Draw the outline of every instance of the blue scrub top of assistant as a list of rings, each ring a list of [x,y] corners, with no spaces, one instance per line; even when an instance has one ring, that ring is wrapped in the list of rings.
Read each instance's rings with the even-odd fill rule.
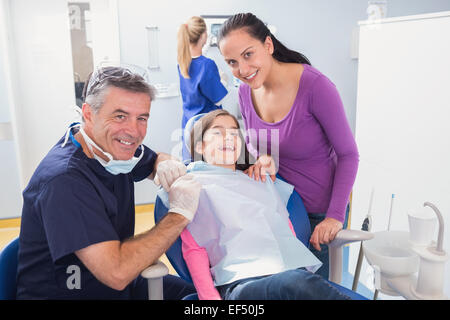
[[[191,117],[201,113],[206,113],[222,107],[215,105],[215,104],[224,98],[228,92],[227,90],[220,81],[220,77],[218,69],[214,61],[204,56],[200,56],[192,59],[189,69],[189,79],[185,78],[181,75],[179,67],[178,68],[180,83],[180,87],[183,103],[183,111],[182,128],[184,129],[186,123]]]
[[[129,299],[133,297],[137,281],[133,282],[121,292],[108,287],[96,279],[73,252],[96,243],[114,240],[122,241],[134,235],[135,215],[134,182],[145,179],[152,173],[157,155],[144,145],[144,156],[129,174],[112,175],[96,160],[87,157],[71,132],[71,136],[66,145],[61,147],[65,137],[60,139],[40,163],[23,193],[23,205],[19,243],[19,255],[17,285],[17,298],[26,299]]]

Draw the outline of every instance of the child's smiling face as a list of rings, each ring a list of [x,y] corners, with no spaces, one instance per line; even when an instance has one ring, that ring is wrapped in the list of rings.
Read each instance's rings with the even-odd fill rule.
[[[235,169],[235,165],[241,153],[242,142],[240,136],[238,127],[235,121],[231,116],[222,115],[216,117],[213,121],[209,129],[206,130],[204,134],[202,143],[198,143],[196,146],[198,153],[202,154],[204,159],[207,163],[224,167]]]

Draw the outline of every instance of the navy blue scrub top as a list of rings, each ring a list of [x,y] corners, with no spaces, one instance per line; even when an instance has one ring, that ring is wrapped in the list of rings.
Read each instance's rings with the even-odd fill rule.
[[[129,174],[112,175],[96,160],[87,157],[71,133],[71,138],[63,148],[63,138],[54,146],[38,166],[23,194],[24,199],[19,242],[19,254],[17,288],[17,298],[22,299],[129,299],[133,296],[134,281],[121,292],[110,288],[98,281],[76,256],[74,252],[93,244],[105,241],[116,240],[122,241],[134,235],[135,217],[134,182],[145,179],[152,173],[157,156],[155,152],[144,146],[144,156]],[[141,152],[139,148],[136,155]]]

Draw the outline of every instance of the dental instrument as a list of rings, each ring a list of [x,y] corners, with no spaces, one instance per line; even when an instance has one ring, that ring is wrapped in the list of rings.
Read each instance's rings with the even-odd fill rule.
[[[387,230],[390,231],[391,225],[391,221],[393,209],[393,205],[395,196],[395,194],[392,194],[391,198],[391,202],[389,216],[388,225]]]
[[[361,241],[358,258],[356,266],[354,278],[352,286],[352,290],[355,291],[357,290],[358,281],[359,281],[361,267],[364,255],[363,250],[362,243]],[[371,214],[374,195],[374,188],[372,188],[372,189],[369,202],[368,212],[365,219],[364,219],[361,230],[370,232],[372,222],[372,218]]]

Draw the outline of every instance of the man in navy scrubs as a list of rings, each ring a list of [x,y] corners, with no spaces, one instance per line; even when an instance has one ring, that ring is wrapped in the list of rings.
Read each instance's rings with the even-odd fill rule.
[[[156,261],[170,246],[193,217],[198,205],[200,185],[187,174],[183,164],[166,154],[154,152],[141,144],[146,134],[151,101],[154,96],[152,89],[141,76],[119,67],[105,67],[94,72],[86,88],[86,100],[82,108],[83,123],[70,126],[65,136],[60,139],[38,166],[23,194],[24,200],[20,235],[17,292],[17,299],[147,299],[147,281],[140,276],[141,271]],[[134,237],[135,214],[134,183],[147,178],[154,179],[155,173],[169,194],[171,203],[169,213],[156,226],[144,233]],[[195,291],[194,287],[177,277],[168,275],[164,279],[164,299],[179,299]]]

